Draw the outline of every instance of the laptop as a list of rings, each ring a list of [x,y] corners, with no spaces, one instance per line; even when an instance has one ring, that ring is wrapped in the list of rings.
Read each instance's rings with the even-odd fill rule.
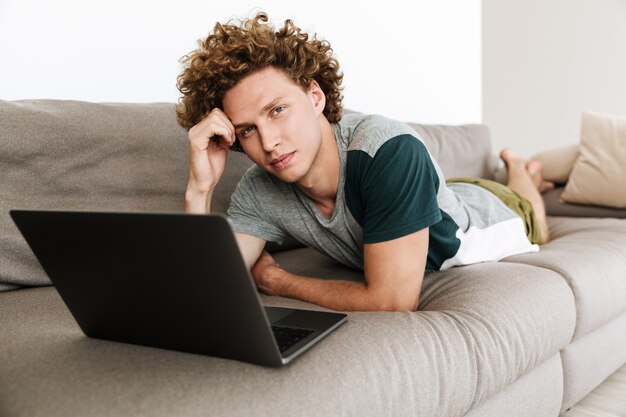
[[[226,358],[268,366],[279,366],[289,363],[345,322],[347,318],[345,314],[263,306],[253,280],[241,254],[228,218],[219,214],[200,215],[32,210],[10,210],[11,216],[85,335],[89,337]]]

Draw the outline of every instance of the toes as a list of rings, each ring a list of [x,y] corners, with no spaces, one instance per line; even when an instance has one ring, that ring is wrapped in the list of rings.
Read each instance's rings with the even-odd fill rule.
[[[504,162],[508,169],[525,170],[527,161],[518,155],[510,148],[504,148],[500,153],[500,157]]]
[[[531,175],[536,174],[541,172],[543,167],[541,162],[537,160],[531,160],[526,163],[526,169]]]
[[[500,157],[503,161],[507,162],[514,154],[513,150],[510,148],[503,148],[500,153]]]
[[[554,182],[546,181],[542,181],[541,186],[540,184],[539,191],[542,193],[551,190],[555,188],[555,184]]]

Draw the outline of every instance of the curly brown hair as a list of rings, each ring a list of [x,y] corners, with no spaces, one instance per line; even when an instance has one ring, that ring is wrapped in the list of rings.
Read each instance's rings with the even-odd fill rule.
[[[306,90],[312,80],[316,80],[326,97],[326,104],[323,113],[330,123],[337,122],[341,119],[342,105],[341,83],[343,76],[339,69],[338,61],[333,57],[331,45],[325,40],[317,40],[315,34],[312,39],[290,20],[286,20],[283,27],[277,32],[269,22],[267,14],[260,12],[254,18],[241,20],[238,25],[216,23],[212,33],[203,41],[198,42],[199,48],[180,59],[185,69],[177,78],[177,87],[182,94],[176,107],[177,122],[188,130],[199,122],[215,107],[221,108],[224,95],[242,79],[252,72],[269,66],[273,66],[280,69],[297,84]],[[231,149],[241,151],[240,143],[236,142]]]

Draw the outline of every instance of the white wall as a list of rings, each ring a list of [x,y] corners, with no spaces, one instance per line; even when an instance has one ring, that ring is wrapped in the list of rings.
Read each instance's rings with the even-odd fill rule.
[[[483,0],[483,122],[491,127],[495,149],[511,145],[528,156],[540,150],[579,142],[581,112],[586,109],[605,113],[626,115],[626,0]]]
[[[481,122],[481,0],[415,0],[411,2],[393,0],[371,2],[326,0],[304,3],[282,0],[261,1],[239,0],[221,2],[194,0],[162,2],[143,0],[80,1],[76,0],[0,0],[0,99],[50,98],[126,102],[177,101],[179,94],[175,87],[176,77],[181,69],[179,59],[194,48],[198,39],[206,37],[215,22],[238,16],[249,16],[253,7],[261,7],[277,25],[290,16],[300,26],[331,42],[344,70],[344,104],[350,108],[366,112],[379,113],[402,120],[432,123]]]

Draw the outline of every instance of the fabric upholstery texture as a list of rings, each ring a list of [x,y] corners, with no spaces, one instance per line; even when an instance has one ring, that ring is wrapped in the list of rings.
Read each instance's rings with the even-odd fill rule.
[[[559,354],[556,354],[519,379],[516,383],[504,389],[489,401],[480,404],[463,417],[554,417],[558,415],[563,395],[561,359]]]
[[[542,174],[547,181],[552,181],[558,184],[565,184],[567,181],[574,165],[580,154],[579,148],[579,144],[572,144],[570,145],[562,146],[545,150],[534,155],[530,158],[541,162],[543,166]]]
[[[592,207],[558,202],[562,187],[544,195],[549,214],[572,213],[580,218],[548,217],[553,240],[536,253],[515,256],[498,263],[483,263],[425,275],[418,312],[394,313],[350,312],[348,322],[286,368],[272,369],[236,361],[86,338],[53,287],[18,289],[22,285],[37,286],[50,283],[7,214],[10,208],[29,208],[169,212],[181,212],[188,171],[187,133],[175,123],[173,103],[105,104],[52,100],[0,102],[0,292],[0,309],[0,416],[110,416],[300,415],[467,417],[504,416],[556,416],[559,408],[571,405],[626,361],[626,219],[592,217],[625,217],[626,210]],[[488,127],[479,125],[449,126],[413,125],[438,161],[446,177],[473,176],[493,179],[498,160],[492,153]],[[331,259],[294,241],[271,248],[278,263],[290,273],[363,282],[363,273],[337,264]],[[237,180],[252,163],[241,153],[230,152],[226,172],[215,193],[211,209],[225,213]],[[324,310],[310,303],[261,295],[265,305]]]
[[[462,416],[474,405],[485,401],[551,357],[569,342],[574,326],[574,305],[571,292],[556,273],[523,265],[494,263],[427,276],[420,313],[350,313],[348,322],[309,352],[284,369],[278,370],[222,359],[90,339],[83,335],[53,287],[0,293],[0,327],[3,331],[0,356],[13,359],[0,363],[0,415],[25,416],[45,408],[47,415],[191,415],[188,405],[213,415],[247,415],[252,407],[258,415],[325,415]],[[307,303],[263,295],[264,304],[313,309],[322,309]],[[290,400],[279,397],[286,389]]]
[[[163,119],[175,118],[172,104],[99,104],[74,101],[40,100],[10,102],[0,101],[0,174],[3,183],[0,189],[0,282],[11,285],[41,285],[50,284],[47,277],[9,216],[9,210],[14,208],[139,211],[165,212],[181,211],[188,171],[186,135],[183,129],[172,123],[163,123]]]
[[[562,196],[563,200],[572,203],[588,204],[620,208],[626,208],[626,148],[626,117],[604,115],[585,111],[582,116],[580,154],[574,165]]]
[[[619,316],[583,337],[576,340],[570,344],[561,352],[564,376],[564,387],[562,411],[574,405],[626,362],[626,312],[622,312]]]
[[[423,125],[415,123],[407,123],[419,134],[442,169],[445,178],[462,177],[476,177],[488,179],[494,179],[494,172],[498,165],[498,158],[492,154],[492,148],[488,126],[472,124],[456,126],[436,125]]]
[[[561,200],[561,194],[563,193],[564,187],[559,187],[546,192],[542,195],[546,208],[547,215],[561,217],[603,217],[626,218],[626,209],[621,209],[606,207],[577,204],[571,204]]]
[[[541,252],[514,256],[504,259],[505,262],[514,262],[538,266],[558,272],[567,282],[573,292],[576,301],[577,321],[574,340],[594,330],[626,310],[626,273],[623,267],[626,256],[626,222],[620,219],[550,218],[549,225],[552,237],[550,242],[542,246]]]

